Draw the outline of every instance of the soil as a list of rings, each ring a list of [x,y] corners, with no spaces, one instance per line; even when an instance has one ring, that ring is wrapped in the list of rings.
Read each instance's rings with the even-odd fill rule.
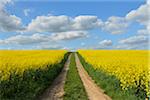
[[[75,54],[76,62],[76,64],[79,74],[84,86],[88,96],[89,100],[112,100],[110,97],[103,93],[105,92],[97,86],[92,79],[85,70],[82,65],[77,55],[78,54]]]
[[[67,74],[67,73],[69,69],[70,59],[71,55],[69,55],[69,57],[64,66],[64,67],[61,72],[58,76],[53,82],[49,88],[39,97],[39,100],[63,100],[63,96],[65,92],[64,91],[64,87]]]
[[[76,66],[79,74],[84,86],[88,96],[89,100],[113,100],[103,92],[105,91],[103,90],[95,84],[91,77],[88,74],[83,67],[76,53],[75,56]],[[70,60],[71,54],[65,64],[63,69],[59,75],[54,81],[50,87],[39,97],[39,100],[63,100],[63,97],[65,92],[64,91],[64,87],[67,74],[67,73],[69,69]]]

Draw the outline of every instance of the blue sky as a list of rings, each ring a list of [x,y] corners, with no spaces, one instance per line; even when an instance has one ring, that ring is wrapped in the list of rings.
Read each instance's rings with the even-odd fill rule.
[[[149,10],[149,5],[146,1],[142,0],[133,0],[132,2],[128,1],[117,0],[99,1],[98,0],[92,1],[88,1],[82,0],[83,2],[76,1],[71,2],[67,1],[46,1],[48,0],[43,1],[41,0],[35,1],[23,0],[25,1],[2,0],[0,7],[0,49],[149,49],[149,42],[148,44],[149,36],[149,32],[150,28],[148,14]]]

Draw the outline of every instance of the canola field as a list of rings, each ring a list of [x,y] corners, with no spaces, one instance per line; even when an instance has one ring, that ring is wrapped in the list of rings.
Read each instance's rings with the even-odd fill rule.
[[[67,55],[66,57],[67,51],[63,50],[0,50],[0,100],[32,100],[36,98],[39,93],[49,86],[52,82],[57,76],[60,72],[63,67],[67,57]]]
[[[56,63],[58,63],[64,58],[64,54],[68,52],[64,50],[44,50],[44,53],[43,50],[26,50],[28,51],[22,50],[22,51],[20,50],[16,51],[18,50],[11,51],[3,50],[1,51],[0,52],[0,80],[6,80],[10,77],[11,73],[19,75],[22,75],[25,70],[31,69],[35,70],[33,69],[43,69],[47,67],[46,65],[52,65]]]
[[[121,85],[122,90],[127,90],[130,88],[135,88],[144,90],[147,96],[150,96],[150,58],[148,57],[150,52],[150,51],[142,50],[78,50],[79,54],[84,58],[86,62],[92,65],[96,70],[100,70],[106,72],[107,74],[115,76],[120,82],[120,87]]]

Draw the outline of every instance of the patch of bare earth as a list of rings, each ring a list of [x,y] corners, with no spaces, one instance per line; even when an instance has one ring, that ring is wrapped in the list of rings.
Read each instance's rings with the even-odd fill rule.
[[[63,100],[64,90],[64,86],[68,70],[69,70],[70,59],[71,55],[68,57],[68,59],[65,64],[64,67],[58,77],[54,80],[52,84],[39,98],[39,100]]]
[[[105,94],[104,95],[104,91],[97,86],[85,70],[82,65],[79,59],[77,54],[75,54],[76,62],[77,69],[79,73],[79,74],[84,86],[88,96],[89,100],[111,100],[111,98]]]

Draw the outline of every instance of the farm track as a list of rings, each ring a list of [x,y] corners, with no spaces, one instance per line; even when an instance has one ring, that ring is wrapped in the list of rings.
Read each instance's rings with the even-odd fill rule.
[[[54,81],[50,87],[43,93],[44,94],[40,96],[39,99],[40,100],[63,100],[64,91],[64,87],[67,74],[67,73],[69,69],[70,60],[71,54],[70,54],[64,66],[64,67],[61,72],[58,76]]]
[[[75,58],[77,70],[78,70],[79,74],[84,86],[88,96],[89,100],[111,100],[111,98],[105,94],[104,95],[104,91],[97,86],[92,79],[85,70],[82,65],[79,59],[77,54],[75,54]]]
[[[75,60],[77,69],[80,77],[82,81],[88,96],[88,99],[91,100],[113,100],[110,97],[103,93],[105,92],[97,86],[92,79],[85,70],[82,65],[79,59],[77,54],[75,52]],[[71,54],[70,54],[68,59],[64,66],[63,70],[62,71],[59,75],[54,81],[50,87],[37,99],[39,100],[63,100],[63,97],[65,93],[64,88],[66,78],[67,74],[67,73],[69,69]]]

